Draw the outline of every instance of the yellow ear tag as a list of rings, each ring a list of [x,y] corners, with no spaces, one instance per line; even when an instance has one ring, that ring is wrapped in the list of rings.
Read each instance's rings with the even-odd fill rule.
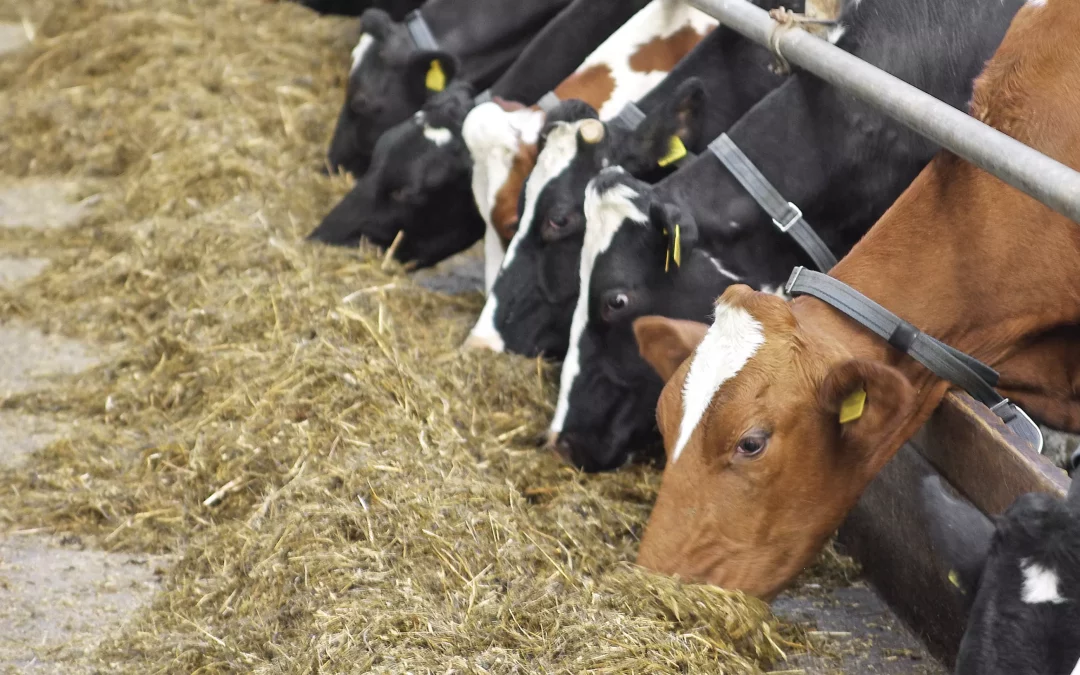
[[[962,590],[958,574],[955,570],[950,570],[948,574],[948,580],[957,588]]]
[[[681,249],[680,234],[681,232],[680,227],[677,223],[675,226],[675,233],[673,251],[673,258],[677,267],[681,266]]]
[[[866,399],[866,393],[864,389],[859,389],[848,396],[843,402],[840,409],[839,420],[842,425],[859,419],[863,415]]]
[[[671,241],[668,230],[666,228],[662,231],[664,235],[667,239],[665,259],[665,273],[669,273],[672,251]]]
[[[444,90],[446,86],[446,77],[439,60],[432,60],[430,66],[429,71],[427,72],[425,84],[427,89],[434,92],[440,92]]]
[[[670,139],[669,144],[669,152],[657,162],[660,167],[666,167],[686,157],[688,153],[686,147],[678,136],[673,135]]]

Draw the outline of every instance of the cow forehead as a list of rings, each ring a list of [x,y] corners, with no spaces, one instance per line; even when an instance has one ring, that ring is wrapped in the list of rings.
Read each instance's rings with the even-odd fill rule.
[[[533,227],[537,205],[541,194],[552,178],[562,173],[570,164],[576,154],[577,146],[577,133],[584,120],[574,122],[556,122],[549,131],[544,149],[539,155],[535,166],[525,185],[524,207],[518,230],[510,244],[503,262],[502,269],[508,269],[515,259],[521,241],[528,237]]]
[[[602,191],[593,180],[586,190],[585,206],[586,220],[585,240],[580,263],[580,291],[572,319],[568,354],[564,361],[556,410],[551,427],[552,432],[561,433],[569,411],[570,395],[581,368],[581,340],[588,324],[589,288],[595,259],[610,246],[615,234],[626,220],[641,224],[646,222],[647,218],[637,205],[639,194],[632,186],[619,182]]]
[[[371,48],[375,41],[371,35],[365,33],[361,35],[357,44],[352,51],[352,65],[349,73],[355,72],[360,65],[369,49]]]
[[[672,452],[672,463],[677,461],[716,395],[724,383],[737,376],[765,342],[765,326],[744,308],[721,301],[716,306],[714,321],[702,342],[692,356],[691,364],[682,388],[682,416],[677,439]]]

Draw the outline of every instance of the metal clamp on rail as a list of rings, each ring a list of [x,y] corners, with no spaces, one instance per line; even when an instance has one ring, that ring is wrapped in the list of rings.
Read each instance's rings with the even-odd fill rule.
[[[779,230],[793,239],[805,252],[819,270],[826,271],[835,266],[837,259],[809,224],[804,220],[802,211],[779,192],[741,150],[727,134],[722,134],[709,145],[709,149],[722,163],[771,218]]]
[[[924,333],[859,292],[840,281],[825,274],[808,270],[800,266],[795,268],[785,287],[787,295],[809,295],[822,301],[846,315],[888,342],[891,346],[913,358],[939,377],[964,390],[998,416],[1011,430],[1041,453],[1043,448],[1043,439],[1040,429],[1023,410],[1002,396],[994,389],[999,377],[996,371],[980,361]]]

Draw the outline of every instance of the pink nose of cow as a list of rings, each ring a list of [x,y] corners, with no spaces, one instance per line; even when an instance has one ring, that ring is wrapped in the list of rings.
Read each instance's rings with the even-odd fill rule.
[[[467,349],[485,349],[497,352],[503,352],[505,348],[503,341],[498,334],[483,334],[473,333],[468,336],[463,345]]]

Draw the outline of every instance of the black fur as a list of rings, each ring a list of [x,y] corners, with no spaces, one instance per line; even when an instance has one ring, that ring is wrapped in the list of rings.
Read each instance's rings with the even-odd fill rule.
[[[955,670],[957,675],[1070,675],[1080,659],[1080,488],[1080,481],[1075,481],[1066,502],[1044,494],[1023,494],[1003,515],[992,521],[968,503],[948,495],[939,479],[935,476],[923,482],[924,514],[933,537],[935,550],[959,573],[959,587],[970,609],[967,628],[960,647]],[[1023,597],[1024,568],[1034,564],[1050,572],[1058,579],[1057,590],[1064,602],[1026,602]]]
[[[423,5],[422,13],[439,45],[439,51],[430,52],[416,49],[404,24],[393,21],[385,11],[370,8],[361,15],[361,28],[375,38],[375,43],[349,77],[345,100],[327,153],[331,170],[343,169],[359,176],[367,169],[376,140],[383,132],[406,119],[421,107],[429,95],[423,84],[432,60],[440,60],[448,80],[458,77],[480,90],[489,87],[512,63],[544,25],[568,4],[569,0],[524,0],[509,5],[503,0],[431,0]]]
[[[356,245],[362,237],[384,247],[389,246],[400,230],[406,234],[395,255],[398,260],[424,267],[432,265],[452,254],[467,248],[483,235],[484,225],[472,199],[460,199],[461,193],[470,194],[471,170],[468,151],[461,137],[461,123],[471,106],[474,93],[466,83],[455,83],[427,102],[419,113],[389,130],[376,143],[371,166],[350,192],[309,236],[313,240],[339,245]],[[450,142],[439,147],[424,135],[425,126],[450,131]]]

